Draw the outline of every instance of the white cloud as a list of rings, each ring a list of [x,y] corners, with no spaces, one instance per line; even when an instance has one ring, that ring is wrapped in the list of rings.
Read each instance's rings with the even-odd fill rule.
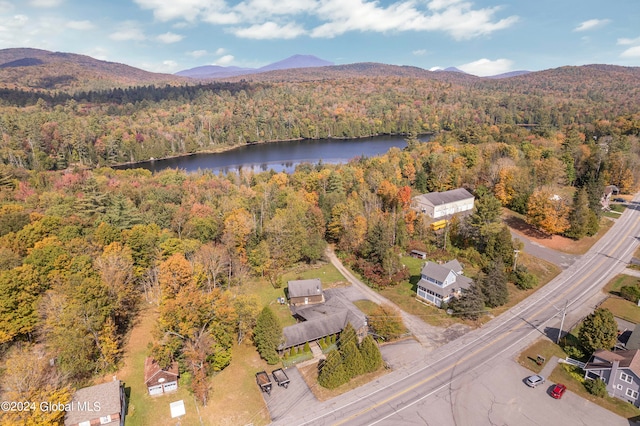
[[[412,54],[416,56],[422,56],[426,54],[427,54],[427,50],[423,49],[420,49],[412,51]]]
[[[224,0],[138,0],[134,0],[141,8],[152,10],[155,18],[161,21],[168,21],[178,19],[183,19],[190,22],[195,20],[204,12],[209,10],[214,11],[228,8]]]
[[[95,28],[94,24],[87,20],[83,20],[81,21],[68,21],[65,26],[68,28],[76,30],[82,30],[80,31],[90,30]]]
[[[434,66],[429,69],[429,71],[437,71],[445,69],[439,66]]]
[[[640,58],[640,45],[632,47],[631,47],[625,50],[620,56],[626,58]]]
[[[225,55],[220,58],[219,58],[213,63],[216,65],[223,66],[227,66],[233,62],[235,58],[234,57],[233,55]]]
[[[456,67],[467,73],[479,76],[492,76],[508,72],[512,70],[513,62],[508,59],[498,59],[494,61],[485,58],[465,64]]]
[[[590,19],[579,24],[574,30],[576,32],[592,30],[603,26],[608,24],[611,21],[608,19]]]
[[[511,16],[501,19],[495,17],[500,7],[474,8],[473,2],[468,0],[398,0],[385,6],[379,0],[246,0],[234,5],[224,0],[133,0],[143,9],[152,11],[155,18],[161,21],[182,20],[189,22],[201,21],[216,25],[235,25],[230,31],[239,37],[259,39],[292,38],[307,34],[313,37],[331,38],[351,31],[372,32],[423,31],[442,31],[459,40],[485,35],[510,27],[518,21],[518,16]],[[303,18],[308,22],[318,22],[309,32],[300,23]]]
[[[232,31],[237,36],[242,38],[257,39],[293,39],[305,33],[305,29],[294,23],[289,23],[282,26],[274,22],[266,22],[262,24],[258,24],[245,28],[237,28]]]
[[[621,38],[617,40],[617,44],[620,45],[633,45],[640,44],[640,37],[633,39],[625,38]]]
[[[161,34],[156,37],[156,39],[162,42],[162,43],[169,44],[181,41],[184,37],[183,35],[175,34],[176,33],[166,32],[168,33]]]
[[[195,58],[199,58],[207,55],[209,53],[205,50],[197,50],[188,52],[187,51],[187,55],[191,56]]]
[[[98,47],[96,47],[92,49],[83,53],[86,55],[92,57],[96,59],[105,61],[108,60],[108,50],[104,48]]]
[[[109,35],[112,40],[119,41],[139,41],[146,40],[146,37],[142,30],[138,28],[124,28]]]
[[[215,53],[217,55],[222,55],[226,53],[228,51],[224,48],[218,48]]]
[[[15,8],[13,4],[11,2],[3,0],[0,0],[0,14],[3,14],[11,12]]]
[[[50,8],[58,6],[62,4],[66,0],[29,0],[29,4],[34,7],[41,8]]]

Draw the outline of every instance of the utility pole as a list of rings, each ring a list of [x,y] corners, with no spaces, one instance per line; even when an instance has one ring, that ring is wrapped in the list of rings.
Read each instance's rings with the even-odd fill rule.
[[[514,249],[514,259],[513,270],[515,273],[517,266],[517,261],[518,255],[520,251],[521,250]]]
[[[568,299],[565,303],[565,306],[562,311],[562,317],[560,327],[558,332],[556,344],[559,344],[560,339],[562,332],[567,309],[568,305]]]

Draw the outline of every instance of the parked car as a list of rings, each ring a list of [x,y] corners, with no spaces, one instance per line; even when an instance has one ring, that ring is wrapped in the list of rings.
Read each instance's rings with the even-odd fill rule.
[[[566,390],[566,386],[563,384],[557,383],[554,387],[551,392],[551,396],[556,399],[560,399]]]
[[[545,378],[539,375],[533,375],[526,378],[525,383],[530,387],[534,388],[541,384],[545,383]]]
[[[613,201],[616,202],[624,202],[627,201],[623,198],[613,198]]]

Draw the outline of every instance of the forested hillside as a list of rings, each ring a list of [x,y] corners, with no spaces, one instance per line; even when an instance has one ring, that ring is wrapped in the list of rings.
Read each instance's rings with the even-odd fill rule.
[[[423,78],[395,77],[357,77],[308,82],[218,83],[196,86],[141,87],[103,91],[82,92],[71,98],[63,94],[44,95],[39,98],[28,92],[6,91],[0,111],[0,162],[14,166],[41,170],[64,169],[70,165],[97,166],[204,151],[214,151],[248,143],[305,138],[347,138],[386,134],[418,134],[443,130],[461,132],[465,142],[478,143],[475,135],[484,134],[491,125],[535,125],[535,134],[548,136],[550,131],[572,124],[586,124],[635,113],[640,102],[640,90],[634,82],[640,77],[638,68],[587,66],[553,70],[500,80],[475,80],[468,83],[455,83]],[[630,118],[630,125],[637,127],[637,121]],[[588,136],[599,136],[594,128]]]
[[[243,284],[262,279],[265,285],[281,285],[282,274],[294,265],[317,262],[329,241],[373,287],[395,286],[409,278],[398,257],[412,248],[427,251],[432,259],[461,259],[477,284],[451,307],[457,316],[472,317],[508,301],[508,281],[529,289],[536,280],[523,268],[512,269],[514,244],[500,217],[503,206],[520,213],[541,232],[579,238],[597,233],[602,212],[600,200],[606,185],[617,185],[623,194],[636,191],[640,170],[640,119],[636,69],[594,66],[552,70],[509,79],[460,83],[397,76],[361,77],[309,82],[218,83],[199,87],[144,87],[83,94],[76,99],[42,99],[22,108],[6,98],[0,110],[0,341],[2,399],[68,401],[71,390],[118,368],[126,335],[142,303],[155,305],[160,313],[151,353],[164,365],[175,360],[190,378],[189,386],[201,403],[207,402],[210,377],[233,362],[233,344],[250,338],[261,305]],[[278,139],[363,136],[393,133],[411,134],[435,132],[433,142],[421,143],[410,136],[406,150],[392,149],[385,156],[357,159],[345,165],[305,164],[291,174],[269,172],[216,175],[206,172],[191,174],[168,170],[155,175],[143,170],[115,171],[105,165]],[[465,187],[476,195],[476,210],[467,218],[453,220],[446,234],[431,230],[426,220],[409,207],[412,195],[450,189]],[[37,424],[59,424],[61,413],[37,413]],[[29,413],[11,413],[13,422],[24,423]]]

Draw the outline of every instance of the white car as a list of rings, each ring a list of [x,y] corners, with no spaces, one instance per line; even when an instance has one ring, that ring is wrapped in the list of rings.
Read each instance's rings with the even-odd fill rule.
[[[539,375],[532,375],[527,378],[525,382],[528,386],[534,388],[539,385],[545,383],[545,378]]]

